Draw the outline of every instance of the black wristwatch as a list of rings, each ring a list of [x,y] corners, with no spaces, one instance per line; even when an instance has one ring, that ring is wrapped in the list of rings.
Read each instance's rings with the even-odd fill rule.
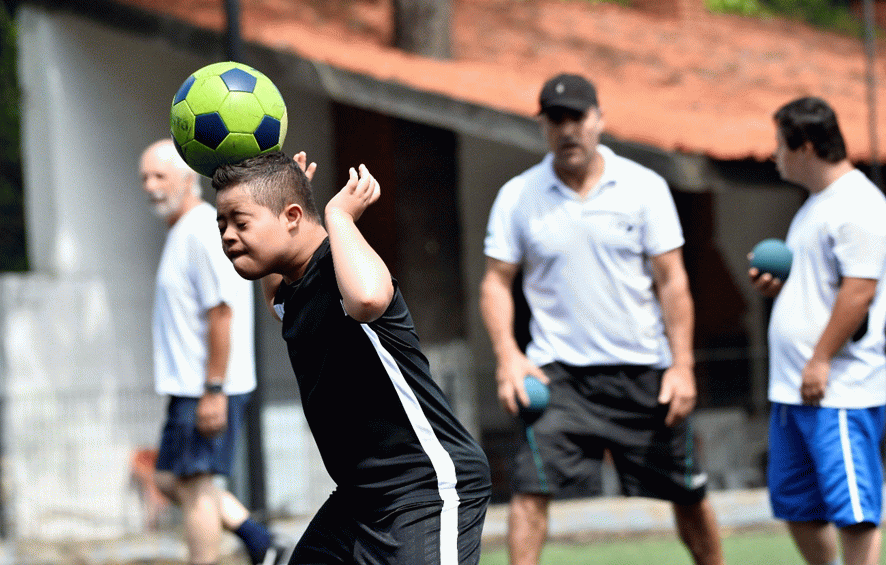
[[[224,386],[222,382],[207,381],[204,386],[204,390],[208,393],[212,393],[217,394],[224,392]]]

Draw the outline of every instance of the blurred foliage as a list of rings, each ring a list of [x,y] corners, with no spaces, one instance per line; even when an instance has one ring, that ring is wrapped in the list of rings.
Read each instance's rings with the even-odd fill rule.
[[[837,32],[860,36],[863,30],[863,23],[849,11],[849,0],[705,0],[709,10],[714,12],[733,13],[747,16],[764,17],[785,17],[805,22],[817,27]]]
[[[747,16],[761,16],[766,14],[761,4],[761,0],[706,0],[706,4],[708,9],[713,12],[737,14]]]
[[[605,2],[605,3],[616,4],[626,7],[630,7],[632,3],[632,0],[588,0],[592,3]]]
[[[24,271],[28,269],[25,242],[24,201],[20,146],[20,93],[17,80],[16,59],[16,29],[7,7],[7,3],[3,1],[0,5],[0,271]]]

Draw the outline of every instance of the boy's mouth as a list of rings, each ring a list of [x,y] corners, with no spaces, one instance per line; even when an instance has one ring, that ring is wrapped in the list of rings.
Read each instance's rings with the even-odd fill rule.
[[[234,249],[226,248],[224,251],[227,257],[232,261],[237,258],[246,254],[245,250],[239,249]]]

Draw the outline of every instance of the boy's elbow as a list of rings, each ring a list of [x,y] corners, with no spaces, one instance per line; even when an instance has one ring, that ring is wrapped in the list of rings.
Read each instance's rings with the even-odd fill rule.
[[[393,285],[387,285],[358,297],[353,296],[348,299],[343,301],[345,309],[350,317],[361,323],[368,323],[374,321],[382,316],[387,310],[393,298]]]
[[[365,299],[367,300],[351,301],[344,303],[345,310],[351,318],[361,323],[370,323],[381,317],[387,309],[390,299],[386,302],[379,299]]]

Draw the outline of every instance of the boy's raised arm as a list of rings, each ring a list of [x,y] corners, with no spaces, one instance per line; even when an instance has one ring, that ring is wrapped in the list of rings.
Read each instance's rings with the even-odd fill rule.
[[[390,272],[378,254],[369,245],[355,224],[367,207],[380,197],[380,186],[365,166],[361,164],[358,172],[351,167],[349,181],[328,203],[325,210],[325,217],[337,282],[345,310],[353,319],[364,323],[373,321],[381,316],[389,306],[394,291]]]

